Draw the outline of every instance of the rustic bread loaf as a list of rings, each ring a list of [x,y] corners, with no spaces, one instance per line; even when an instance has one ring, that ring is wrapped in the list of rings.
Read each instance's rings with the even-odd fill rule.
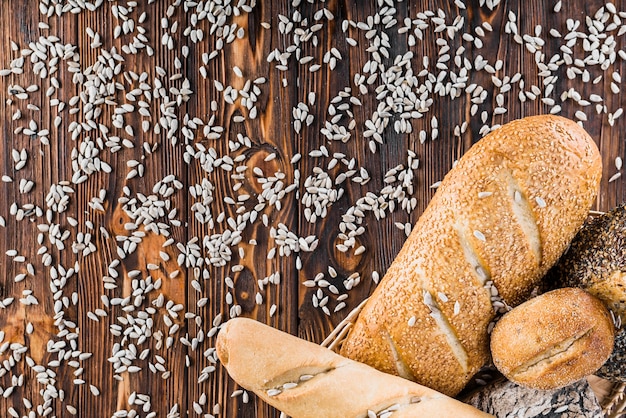
[[[499,371],[511,381],[530,388],[548,390],[562,388],[596,372],[608,358],[612,351],[614,339],[614,327],[608,310],[599,299],[579,288],[563,288],[548,292],[529,300],[510,311],[499,320],[491,335],[491,351],[494,364]]]
[[[587,379],[583,379],[563,388],[551,390],[543,390],[533,389],[518,385],[505,379],[503,379],[485,386],[478,391],[472,393],[462,400],[467,403],[472,405],[481,410],[498,417],[551,418],[605,418],[600,405]]]
[[[263,400],[294,418],[334,418],[384,416],[388,418],[429,417],[453,418],[462,417],[487,417],[491,416],[459,401],[407,380],[380,372],[368,366],[345,358],[325,348],[249,319],[235,318],[227,322],[219,332],[216,345],[217,355],[233,379],[245,388],[253,391]]]
[[[516,305],[525,299],[539,280],[561,255],[583,222],[597,193],[601,174],[601,159],[596,144],[579,125],[565,118],[554,116],[535,116],[511,122],[492,132],[475,144],[446,176],[391,266],[363,309],[342,347],[341,354],[386,372],[396,374],[450,395],[456,395],[489,358],[488,328],[496,310],[502,309],[505,304]]]
[[[626,242],[626,204],[622,204],[607,213],[592,219],[586,223],[572,241],[568,250],[548,273],[546,279],[555,287],[581,287],[600,299],[617,315],[626,322]]]

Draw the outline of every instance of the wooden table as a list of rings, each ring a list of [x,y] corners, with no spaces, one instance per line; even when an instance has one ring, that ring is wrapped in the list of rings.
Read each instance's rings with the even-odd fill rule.
[[[139,416],[169,416],[279,417],[278,413],[239,388],[215,362],[213,348],[218,324],[239,313],[319,343],[375,286],[376,272],[382,276],[435,191],[435,187],[455,161],[492,126],[520,117],[553,111],[574,119],[587,117],[583,125],[596,140],[604,159],[604,175],[595,210],[608,210],[623,200],[625,187],[615,158],[624,156],[625,119],[621,114],[624,39],[620,15],[605,7],[609,20],[587,28],[603,3],[595,0],[564,2],[561,12],[552,1],[461,1],[265,1],[215,2],[209,14],[200,11],[209,2],[157,1],[71,2],[1,0],[0,76],[2,182],[0,186],[0,327],[3,331],[0,416],[27,416],[30,410],[54,416],[106,417],[132,410]],[[580,34],[600,34],[598,46],[581,38],[568,50],[568,17],[577,22]],[[609,67],[581,61],[604,42]],[[349,219],[361,219],[350,241]],[[376,131],[387,111],[387,128]],[[382,90],[393,104],[386,111]],[[510,30],[515,19],[519,38]],[[431,58],[425,71],[423,56]],[[549,35],[554,27],[562,37]]]

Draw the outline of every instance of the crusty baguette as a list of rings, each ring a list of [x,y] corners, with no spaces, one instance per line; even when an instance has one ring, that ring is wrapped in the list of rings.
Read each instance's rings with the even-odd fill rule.
[[[394,411],[387,418],[430,417],[487,417],[491,416],[459,401],[407,380],[380,372],[368,366],[345,358],[327,349],[250,319],[236,318],[227,322],[219,332],[216,345],[217,355],[231,377],[244,388],[251,390],[268,403],[294,418],[368,418],[368,411],[378,414],[386,410]]]
[[[614,326],[609,313],[603,302],[580,288],[561,288],[535,297],[516,307],[502,317],[495,327],[491,335],[491,351],[494,364],[500,372],[511,381],[530,388],[548,390],[562,388],[596,372],[608,358],[613,348],[614,336]]]
[[[389,373],[394,373],[450,395],[456,395],[488,359],[488,327],[494,316],[494,310],[502,308],[503,303],[513,306],[523,301],[545,273],[557,260],[582,224],[597,193],[601,176],[601,159],[596,145],[586,132],[574,122],[558,116],[535,116],[511,122],[494,131],[475,144],[446,176],[383,279],[364,307],[341,349],[341,354]]]

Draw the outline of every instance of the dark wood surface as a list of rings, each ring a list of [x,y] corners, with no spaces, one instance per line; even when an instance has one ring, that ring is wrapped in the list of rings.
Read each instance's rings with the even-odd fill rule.
[[[375,24],[372,34],[356,25],[343,30],[343,21],[367,22],[393,1],[259,1],[250,11],[226,1],[229,16],[214,23],[242,28],[244,36],[218,48],[224,26],[215,31],[196,5],[183,1],[102,2],[92,11],[80,7],[84,2],[68,2],[65,10],[54,1],[0,0],[0,69],[24,68],[0,75],[0,156],[4,181],[0,185],[0,272],[0,328],[4,333],[0,357],[0,416],[28,416],[29,412],[60,416],[106,417],[132,410],[139,416],[201,416],[279,417],[279,413],[241,390],[215,361],[213,327],[238,312],[318,343],[375,287],[372,272],[383,274],[404,242],[405,234],[398,226],[414,223],[435,192],[433,187],[481,134],[481,127],[552,110],[550,99],[562,107],[561,115],[576,119],[577,110],[587,114],[584,126],[598,143],[604,162],[604,175],[595,210],[607,210],[624,200],[624,180],[608,181],[617,171],[615,157],[624,158],[624,115],[611,126],[608,115],[623,107],[622,87],[618,77],[612,93],[613,71],[621,75],[625,66],[617,51],[626,50],[621,23],[625,18],[605,7],[610,19],[590,30],[586,17],[595,18],[602,1],[564,1],[561,12],[554,12],[555,1],[503,1],[491,8],[493,2],[467,1],[465,10],[452,1],[406,1],[394,3],[396,25]],[[367,49],[381,33],[388,36],[387,58],[376,44],[384,69],[392,67],[396,56],[412,51],[409,63],[418,83],[407,89],[432,99],[422,118],[409,120],[413,133],[395,133],[394,124],[402,115],[396,108],[373,154],[366,126],[382,100],[376,96],[382,73],[362,95],[354,81],[375,54]],[[370,193],[381,197],[387,171],[402,163],[405,171],[409,149],[419,161],[411,183],[414,209],[387,208],[381,218],[366,210],[353,248],[340,252],[342,217]],[[500,91],[489,72],[470,69],[456,99],[434,93],[423,74],[423,56],[430,57],[429,72],[454,84],[461,71],[453,61],[459,46],[467,48],[460,56],[474,65],[480,55],[495,67],[498,80],[521,73],[525,91],[542,90],[535,100],[519,101],[520,83],[501,94],[507,113],[494,115]],[[598,64],[562,63],[568,18],[578,22],[580,34],[600,33],[599,42],[617,57],[604,69]],[[334,98],[348,86],[357,101],[349,105],[355,125],[348,141],[329,141],[323,133]],[[505,30],[512,11],[516,15],[519,34],[534,36],[539,24],[544,42],[539,60],[547,64],[557,53],[554,88],[547,95],[534,53]],[[313,222],[306,220],[307,194],[320,193],[305,184],[309,176],[323,177],[327,172],[331,189],[344,194]],[[243,91],[247,80],[259,80],[255,119],[240,99],[228,104],[214,82]],[[283,227],[298,237],[314,236],[317,248],[281,256],[273,232]],[[168,236],[150,230],[151,225],[133,225],[142,202],[126,202],[147,197],[166,206],[156,221]],[[74,183],[89,167],[77,174],[71,160],[90,143],[99,151],[90,154],[109,165]],[[279,204],[261,198],[264,188],[258,178],[275,176],[278,172],[286,190]],[[410,46],[402,30],[406,18],[427,20],[422,39]],[[293,109],[306,102],[313,120],[296,133]],[[458,15],[464,19],[453,38],[436,28],[439,9],[450,28]],[[199,201],[189,190],[208,182],[203,222],[196,215]],[[131,354],[127,366],[142,368],[135,373],[119,370],[114,358],[120,348]],[[484,87],[486,96],[472,116],[471,83]],[[296,45],[284,69],[266,58],[275,51],[284,52]],[[67,204],[48,206],[50,188],[60,187],[68,197]],[[480,38],[482,45],[462,39],[465,32],[474,35],[483,21],[492,25]],[[307,42],[293,40],[296,26],[308,32],[314,24],[322,25]],[[572,58],[586,59],[581,36],[572,48]],[[90,233],[94,252],[84,253],[78,238]],[[292,21],[295,14],[304,18],[285,34],[280,16]],[[324,60],[333,47],[341,56],[332,70]],[[144,33],[150,49],[127,50]],[[25,167],[17,169],[12,151],[27,153]],[[591,102],[587,105],[560,96],[569,90]],[[21,51],[47,44],[42,59]],[[316,306],[318,291],[327,301],[330,316]],[[346,292],[345,281],[357,272],[361,282]],[[606,109],[597,114],[591,94],[601,96]],[[334,312],[340,302],[329,286],[346,295],[344,308]],[[241,243],[231,243],[227,237],[241,225]],[[24,131],[32,121],[49,135]],[[589,71],[589,83],[579,74],[569,80],[568,71]],[[305,286],[321,272],[328,283]],[[338,185],[337,177],[353,168],[357,172]],[[311,157],[311,150],[327,149],[329,156]],[[438,138],[432,141],[433,115],[438,121]],[[186,87],[192,92],[177,104],[177,94]],[[347,128],[352,118],[347,114],[336,124]],[[147,292],[135,291],[158,282],[161,287]],[[143,117],[138,111],[140,98],[149,111]],[[56,64],[51,49],[58,51],[67,48]],[[332,168],[334,152],[346,159]],[[452,56],[437,69],[437,58],[447,54]],[[29,290],[39,303],[25,305]],[[468,129],[458,136],[453,132],[466,121]],[[18,87],[39,86],[22,96]],[[145,87],[149,95],[126,94]],[[363,168],[370,181],[357,182]],[[210,122],[218,135],[205,135]],[[202,40],[188,31],[202,28]],[[428,139],[422,144],[418,133],[425,129]],[[561,39],[548,34],[552,27],[561,33]],[[135,106],[129,113],[121,113],[124,104]],[[99,59],[111,72],[97,70]],[[220,161],[202,165],[205,156]],[[63,250],[52,242],[62,236]],[[101,206],[93,200],[106,192]],[[141,341],[148,319],[150,333]],[[129,179],[132,170],[141,170],[141,175]],[[616,1],[617,11],[626,11],[626,6]],[[122,128],[112,123],[121,114]],[[110,56],[113,47],[122,60]],[[62,111],[53,99],[66,103]],[[417,15],[431,9],[435,15]],[[98,89],[114,86],[107,94]],[[303,159],[291,163],[298,152]]]

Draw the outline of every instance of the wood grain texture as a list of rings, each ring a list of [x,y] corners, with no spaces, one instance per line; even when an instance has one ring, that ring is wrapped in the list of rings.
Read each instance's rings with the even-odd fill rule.
[[[69,416],[73,405],[79,416],[112,416],[118,411],[135,410],[139,417],[155,412],[157,417],[214,414],[230,417],[280,417],[280,413],[243,391],[215,361],[213,350],[215,328],[237,312],[318,343],[375,288],[372,273],[384,274],[407,237],[398,225],[415,223],[435,192],[433,187],[473,143],[479,140],[483,126],[550,111],[552,106],[539,99],[519,101],[520,90],[533,93],[532,85],[545,92],[545,79],[534,60],[550,61],[566,41],[547,34],[552,27],[566,35],[568,17],[580,21],[579,31],[587,31],[586,15],[593,17],[604,3],[597,0],[565,2],[560,13],[553,12],[555,2],[503,0],[493,10],[472,0],[462,9],[452,1],[404,1],[394,3],[396,23],[391,29],[375,23],[375,33],[357,28],[391,2],[334,0],[276,2],[259,0],[249,13],[241,7],[221,22],[244,31],[244,36],[218,46],[225,27],[204,18],[196,1],[105,2],[93,11],[77,9],[48,17],[40,12],[38,1],[0,0],[0,69],[9,68],[23,49],[49,35],[57,35],[63,45],[75,45],[84,81],[77,84],[67,61],[60,59],[54,76],[61,86],[48,95],[52,77],[35,73],[31,54],[25,57],[23,74],[0,75],[0,151],[1,173],[14,181],[0,183],[0,214],[7,224],[0,228],[0,300],[16,299],[0,312],[0,328],[10,343],[1,354],[0,383],[4,396],[0,398],[0,415],[50,409],[49,416]],[[589,119],[583,124],[600,147],[605,170],[595,210],[608,210],[624,199],[624,179],[608,182],[617,171],[615,157],[625,158],[623,115],[611,126],[605,113],[598,115],[590,94],[600,94],[610,114],[623,106],[622,88],[612,93],[612,72],[624,73],[624,61],[618,56],[605,72],[597,65],[584,68],[597,83],[581,83],[581,73],[569,80],[565,64],[556,69],[552,97],[568,118],[583,110]],[[365,122],[372,119],[381,100],[376,98],[381,73],[363,95],[354,80],[376,53],[367,49],[381,32],[389,36],[385,69],[392,67],[394,58],[409,51],[414,92],[424,87],[433,100],[421,118],[411,118],[411,134],[396,133],[393,126],[403,111],[396,110],[372,154]],[[365,211],[353,248],[341,251],[344,216],[365,197],[380,196],[386,186],[402,187],[401,180],[385,182],[385,174],[395,167],[406,171],[408,150],[414,153],[420,167],[411,169],[414,209],[404,211],[398,198],[395,210]],[[430,58],[428,70],[438,73],[436,58],[449,53],[444,83],[462,75],[453,58],[460,47],[466,48],[461,57],[474,65],[481,56],[497,67],[494,74],[470,69],[468,82],[483,86],[487,96],[481,104],[465,87],[455,99],[433,92],[433,81],[422,75],[424,55]],[[446,26],[453,26],[456,15],[465,19],[461,30],[450,37],[431,21],[413,46],[399,28],[428,10],[445,15]],[[111,173],[96,171],[80,184],[73,184],[72,152],[92,142],[99,158],[111,166]],[[312,222],[304,213],[315,208],[305,197],[317,192],[305,184],[328,176],[331,190],[343,194]],[[282,255],[274,233],[282,228],[300,238],[315,237],[317,249]],[[540,23],[544,57],[534,55],[506,30],[510,10],[515,13],[519,34],[533,36]],[[156,217],[166,232],[153,233],[147,223],[135,225],[134,211],[164,201],[164,213]],[[95,107],[101,113],[90,126],[88,78],[99,86],[113,82],[114,89]],[[47,197],[52,185],[70,186],[68,208],[48,214]],[[328,140],[322,131],[333,118],[331,106],[344,115],[337,123],[351,133],[349,141]],[[254,112],[242,103],[242,93],[230,104],[220,86],[242,90],[258,87]],[[64,394],[43,400],[36,364],[50,369],[49,384]],[[140,371],[115,370],[115,353],[121,348],[136,355],[128,365],[140,367]],[[87,69],[99,62],[121,68],[96,82]],[[22,131],[32,119],[40,129],[49,129],[49,146]],[[524,88],[515,82],[508,92],[495,86],[492,77],[511,77],[522,72]],[[481,48],[461,36],[488,21]],[[65,249],[57,248],[40,226],[59,225]],[[273,187],[281,181],[284,195],[276,202],[263,197],[270,177]],[[312,118],[296,131],[294,110],[304,103]],[[266,59],[272,51],[291,52],[284,69]],[[79,236],[89,234],[96,251],[84,254],[76,245]],[[153,51],[124,52],[142,34]],[[24,168],[16,171],[12,151],[25,149],[29,158]],[[591,103],[587,106],[559,96],[571,88]],[[16,98],[14,86],[39,85],[26,99]],[[295,37],[295,28],[309,29],[316,23],[320,28],[307,40]],[[31,289],[39,304],[27,306],[18,301]],[[70,364],[70,352],[92,353],[92,357]],[[326,62],[332,47],[341,55],[332,70]],[[77,271],[51,289],[50,282],[77,266]],[[34,181],[32,191],[20,194],[21,179]],[[285,34],[280,25],[299,16],[300,20]],[[222,241],[231,234],[241,234],[240,242],[233,245]],[[361,282],[347,292],[348,279],[357,274]],[[202,29],[202,40],[194,40],[187,28]],[[437,118],[439,136],[432,141],[432,116]],[[191,94],[175,102],[187,80]],[[322,273],[325,285],[305,286]],[[100,34],[102,45],[94,45],[88,31]],[[508,112],[493,115],[501,99]],[[92,205],[103,189],[102,210]],[[63,112],[49,101],[55,98],[66,104]],[[356,171],[342,183],[336,179],[348,170]],[[23,220],[16,209],[32,204]],[[125,60],[104,56],[114,48]],[[620,34],[614,52],[626,48]],[[142,99],[150,115],[137,113]],[[121,104],[134,105],[133,112],[121,112]],[[571,48],[582,57],[582,40]],[[348,86],[352,90],[338,103],[336,99]],[[328,314],[317,306],[327,297]],[[122,26],[131,19],[133,28],[125,34]],[[208,125],[224,128],[208,136]],[[324,147],[329,155],[308,156]],[[64,340],[68,349],[49,347]],[[134,101],[126,93],[141,89]],[[69,358],[49,366],[60,354]],[[426,142],[420,143],[421,130],[428,132]],[[81,133],[71,136],[76,124],[81,124]],[[122,335],[112,335],[111,327],[122,329]],[[466,132],[453,133],[465,121]],[[170,136],[166,123],[177,123]],[[290,162],[297,152],[303,156],[297,163]],[[76,332],[75,344],[66,336]],[[11,120],[18,108],[22,117]]]

